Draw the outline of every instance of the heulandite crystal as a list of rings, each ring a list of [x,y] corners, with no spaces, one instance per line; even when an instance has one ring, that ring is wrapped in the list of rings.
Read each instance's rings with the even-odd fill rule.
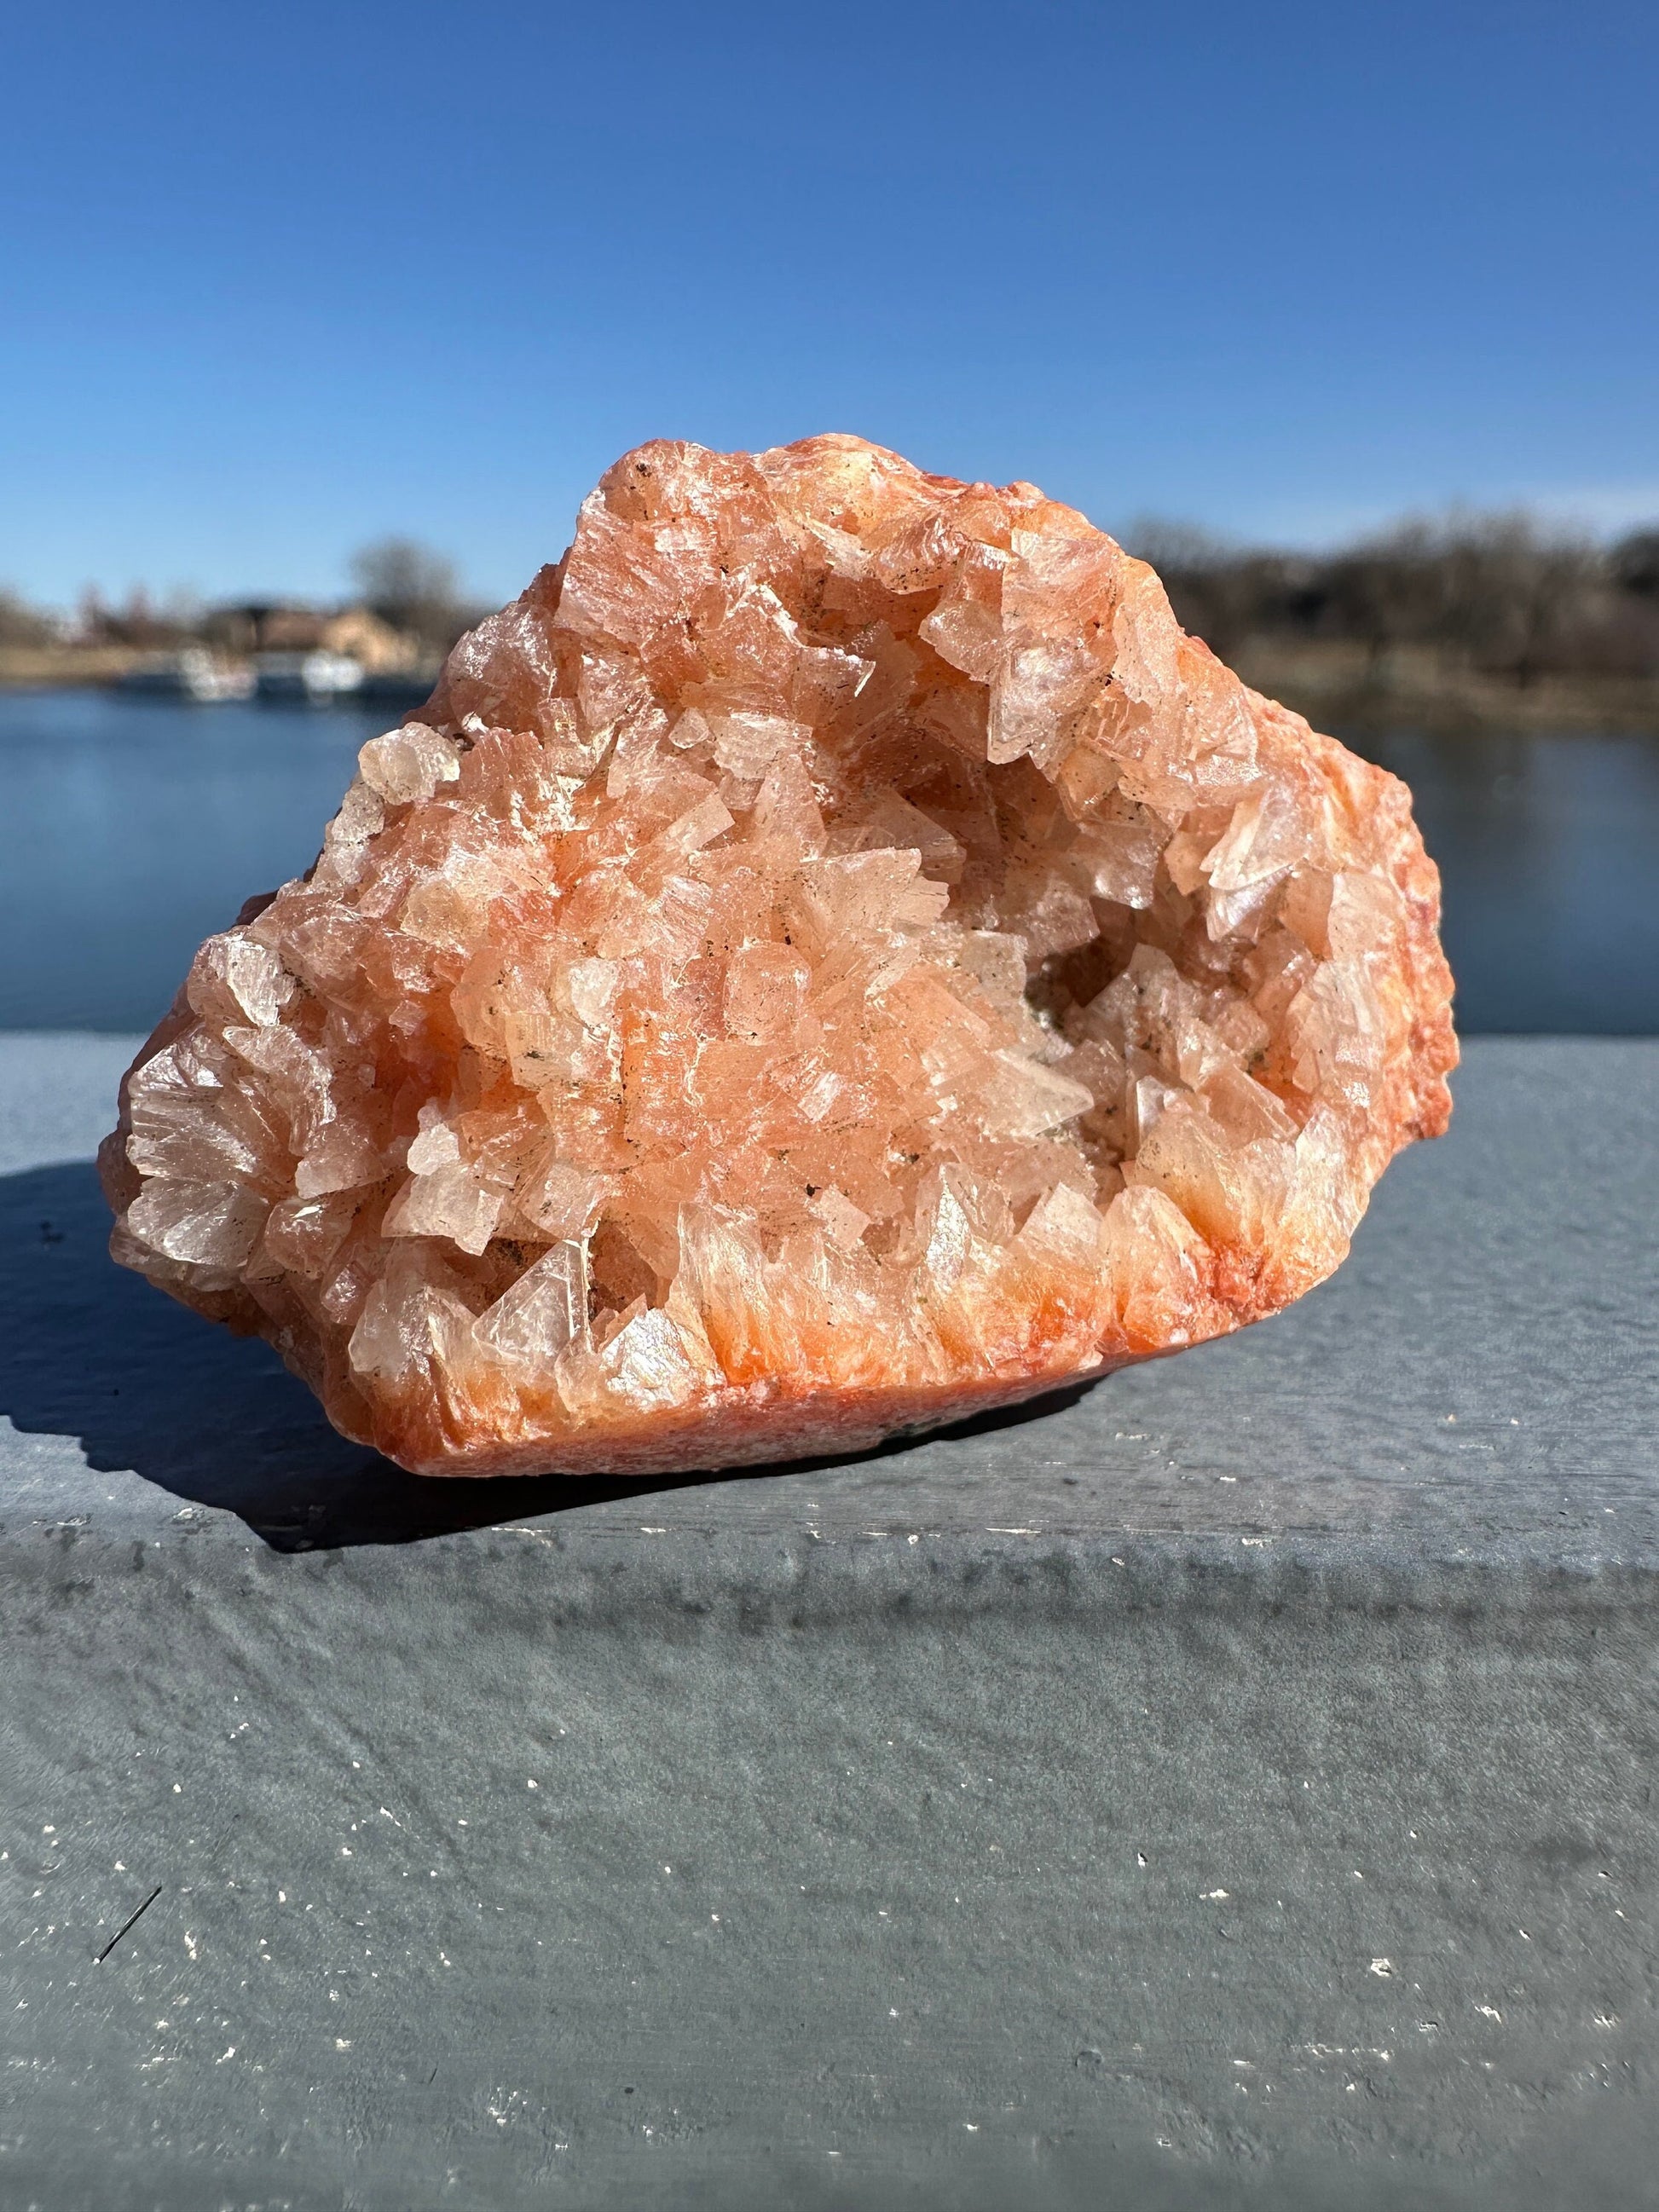
[[[566,558],[457,647],[423,717],[369,743],[316,866],[201,947],[178,1002],[134,1063],[103,1161],[118,1257],[207,1316],[269,1338],[345,1432],[429,1474],[698,1468],[851,1449],[1210,1338],[1281,1308],[1339,1265],[1374,1182],[1400,1146],[1445,1127],[1455,1051],[1437,889],[1401,784],[1250,690],[1176,624],[1152,570],[1036,488],[945,481],[852,437],[823,437],[750,457],[661,442],[627,456],[586,501]]]

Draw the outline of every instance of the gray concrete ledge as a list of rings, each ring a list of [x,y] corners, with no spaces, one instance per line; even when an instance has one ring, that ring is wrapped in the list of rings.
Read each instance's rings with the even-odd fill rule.
[[[90,1163],[129,1041],[0,1037],[0,2203],[80,2207],[748,2204],[1654,2205],[1659,1508],[1654,1443],[1659,1043],[1477,1041],[1460,1079],[1454,1135],[1395,1164],[1340,1276],[1278,1322],[1047,1407],[857,1461],[656,1486],[418,1483],[338,1439],[264,1347],[232,1342],[109,1266]]]

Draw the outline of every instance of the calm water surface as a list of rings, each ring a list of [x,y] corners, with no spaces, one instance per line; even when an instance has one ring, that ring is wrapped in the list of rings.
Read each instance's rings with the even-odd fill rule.
[[[1445,947],[1457,984],[1456,1016],[1463,1031],[1659,1034],[1659,738],[1645,736],[1349,734],[1349,743],[1407,781],[1429,849],[1443,872]]]
[[[0,696],[0,1027],[147,1028],[167,1006],[200,938],[230,921],[244,899],[305,869],[349,775],[356,747],[388,720],[383,710],[248,705],[204,708],[82,692]],[[1349,740],[1406,778],[1445,883],[1447,949],[1459,981],[1459,1018],[1465,1030],[1659,1032],[1659,740],[1626,737],[1437,737],[1403,732]]]

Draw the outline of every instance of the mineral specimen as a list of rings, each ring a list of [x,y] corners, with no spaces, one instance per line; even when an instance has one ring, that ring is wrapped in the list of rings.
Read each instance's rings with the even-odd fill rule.
[[[853,437],[826,436],[750,457],[659,442],[625,457],[585,504],[567,556],[456,647],[423,716],[370,742],[314,867],[202,945],[177,1002],[134,1063],[103,1160],[118,1256],[204,1314],[268,1337],[343,1431],[424,1474],[701,1468],[856,1448],[1209,1338],[1279,1309],[1339,1265],[1375,1180],[1401,1144],[1445,1127],[1455,1052],[1437,890],[1401,784],[1250,690],[1176,623],[1152,570],[1035,487],[946,481]]]

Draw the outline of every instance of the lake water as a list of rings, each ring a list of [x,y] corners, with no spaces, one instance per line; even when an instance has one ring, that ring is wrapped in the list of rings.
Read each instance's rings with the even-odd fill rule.
[[[388,720],[384,709],[264,706],[196,707],[83,692],[0,695],[0,1028],[146,1029],[167,1006],[200,938],[229,921],[246,896],[304,870],[350,774],[356,749]],[[1458,982],[1458,1017],[1464,1030],[1659,1034],[1659,740],[1632,737],[1447,736],[1405,732],[1349,739],[1411,783],[1429,846],[1444,874],[1447,948]]]

